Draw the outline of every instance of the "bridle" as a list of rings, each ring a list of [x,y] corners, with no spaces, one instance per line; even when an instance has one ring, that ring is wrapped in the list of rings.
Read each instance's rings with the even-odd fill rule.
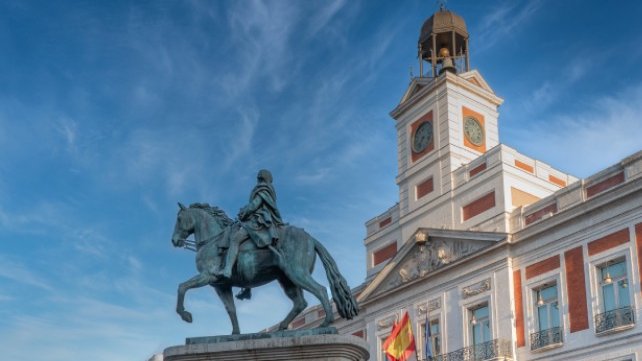
[[[221,231],[199,242],[185,238],[186,239],[179,239],[183,244],[182,248],[192,251],[197,252],[199,248],[208,243],[221,236],[225,231],[226,227],[230,227],[235,223],[233,223],[225,227],[221,227]]]

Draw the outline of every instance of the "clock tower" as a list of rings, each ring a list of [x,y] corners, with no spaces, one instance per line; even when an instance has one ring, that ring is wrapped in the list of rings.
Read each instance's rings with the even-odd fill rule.
[[[467,27],[462,17],[442,7],[423,23],[417,44],[420,69],[419,76],[412,79],[400,102],[390,113],[395,122],[397,137],[398,171],[396,181],[399,191],[399,202],[383,213],[366,222],[366,247],[369,277],[376,274],[396,252],[410,242],[414,242],[416,233],[426,229],[443,229],[455,231],[493,232],[510,233],[518,214],[523,207],[549,196],[577,179],[500,143],[498,127],[499,107],[503,103],[477,70],[471,68]],[[544,207],[542,214],[553,209]]]
[[[461,166],[470,162],[498,144],[498,108],[503,100],[495,95],[478,71],[470,69],[468,32],[464,21],[458,14],[442,8],[426,20],[421,29],[418,44],[418,56],[420,63],[420,75],[412,80],[399,105],[390,114],[395,119],[398,138],[398,173],[397,182],[400,193],[400,217],[409,215],[454,189],[452,173]],[[441,214],[438,224],[451,224],[448,214]]]

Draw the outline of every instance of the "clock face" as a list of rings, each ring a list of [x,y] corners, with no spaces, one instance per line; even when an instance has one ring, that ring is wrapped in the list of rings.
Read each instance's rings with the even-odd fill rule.
[[[479,146],[483,145],[484,137],[484,130],[482,126],[479,121],[475,118],[471,116],[464,117],[464,134],[467,140],[475,146]]]
[[[413,137],[412,142],[412,149],[414,153],[419,153],[425,150],[430,143],[432,139],[433,133],[432,122],[426,121],[420,125],[416,130]]]

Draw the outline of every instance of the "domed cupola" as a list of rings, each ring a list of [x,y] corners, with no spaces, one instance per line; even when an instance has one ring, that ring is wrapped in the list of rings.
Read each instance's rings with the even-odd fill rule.
[[[469,37],[465,22],[462,17],[453,12],[446,9],[442,4],[441,8],[423,23],[418,43],[418,55],[420,62],[420,77],[425,76],[423,70],[424,61],[430,63],[432,68],[432,77],[436,77],[446,71],[457,72],[465,72],[470,70],[468,43]]]

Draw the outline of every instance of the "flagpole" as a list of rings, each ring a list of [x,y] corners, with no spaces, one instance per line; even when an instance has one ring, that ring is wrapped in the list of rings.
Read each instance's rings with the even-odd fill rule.
[[[426,312],[424,328],[424,361],[432,361],[432,343],[430,337],[431,336],[430,329],[430,319],[429,315],[430,309],[430,300],[426,306]],[[430,349],[430,355],[427,354]]]
[[[417,359],[419,354],[418,352],[417,349],[416,341],[414,344],[415,350],[415,355]],[[416,310],[415,308],[415,312],[416,314]]]

